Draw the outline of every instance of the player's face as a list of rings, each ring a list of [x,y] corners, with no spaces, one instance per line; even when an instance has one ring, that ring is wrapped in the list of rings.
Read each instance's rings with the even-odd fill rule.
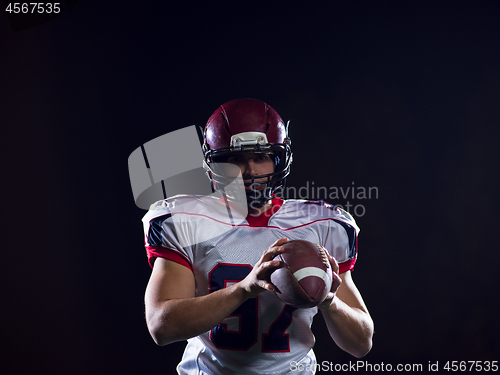
[[[252,188],[256,190],[263,190],[266,186],[267,178],[255,179],[252,187],[251,184],[251,178],[257,176],[270,174],[274,172],[274,163],[269,154],[263,153],[255,153],[250,152],[246,153],[241,153],[231,156],[227,159],[227,163],[233,164],[239,167],[244,181],[246,190],[251,190]]]

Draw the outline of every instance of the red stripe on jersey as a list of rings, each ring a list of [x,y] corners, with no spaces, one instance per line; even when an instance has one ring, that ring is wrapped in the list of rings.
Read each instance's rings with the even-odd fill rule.
[[[253,216],[249,215],[246,218],[247,221],[250,227],[268,227],[268,222],[272,215],[278,211],[281,207],[283,203],[282,199],[278,197],[271,199],[272,207],[257,216]]]
[[[350,271],[353,269],[357,258],[355,256],[354,258],[339,264],[339,274],[341,274],[345,272]]]
[[[192,271],[193,269],[191,264],[188,259],[187,259],[176,251],[174,250],[163,247],[151,246],[145,246],[147,253],[148,257],[148,261],[151,268],[153,268],[154,259],[158,257],[170,260],[175,262],[188,268]]]

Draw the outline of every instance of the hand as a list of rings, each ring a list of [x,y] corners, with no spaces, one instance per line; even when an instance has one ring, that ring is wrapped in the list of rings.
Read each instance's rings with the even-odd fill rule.
[[[240,286],[247,292],[249,298],[254,298],[263,291],[267,290],[275,292],[277,289],[270,281],[270,275],[277,269],[283,267],[282,262],[273,259],[275,256],[284,251],[283,244],[289,241],[286,237],[279,239],[266,250],[245,279],[240,282]]]
[[[338,289],[342,282],[342,280],[338,274],[339,266],[337,262],[334,257],[327,253],[332,269],[332,276],[333,274],[332,282],[332,286],[327,296],[324,301],[317,306],[321,309],[327,309],[330,307]]]

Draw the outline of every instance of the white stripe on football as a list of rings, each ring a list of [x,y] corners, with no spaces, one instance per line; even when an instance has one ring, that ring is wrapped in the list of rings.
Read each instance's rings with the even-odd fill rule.
[[[332,278],[331,274],[319,268],[315,267],[306,267],[301,269],[292,274],[299,282],[304,278],[310,276],[318,277],[322,279],[327,284],[331,285],[332,283]]]

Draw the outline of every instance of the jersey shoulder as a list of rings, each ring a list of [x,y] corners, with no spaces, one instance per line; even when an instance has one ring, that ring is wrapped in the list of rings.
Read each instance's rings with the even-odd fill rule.
[[[220,224],[233,226],[243,223],[245,218],[242,212],[231,208],[227,201],[214,194],[206,196],[190,195],[177,195],[157,202],[151,205],[149,210],[142,219],[144,227],[147,228],[149,223],[155,220],[162,220],[173,221],[178,225],[183,222],[183,226],[191,226],[195,222],[216,222]]]
[[[223,205],[220,201],[218,197],[209,196],[186,195],[182,194],[158,201],[152,204],[143,219],[143,221],[152,219],[159,216],[175,214],[207,214],[217,207]]]
[[[358,234],[360,230],[351,214],[339,207],[323,201],[319,201],[295,199],[289,199],[284,201],[281,210],[279,210],[277,218],[287,219],[296,221],[298,225],[307,224],[312,222],[330,219],[347,224],[355,228]]]

